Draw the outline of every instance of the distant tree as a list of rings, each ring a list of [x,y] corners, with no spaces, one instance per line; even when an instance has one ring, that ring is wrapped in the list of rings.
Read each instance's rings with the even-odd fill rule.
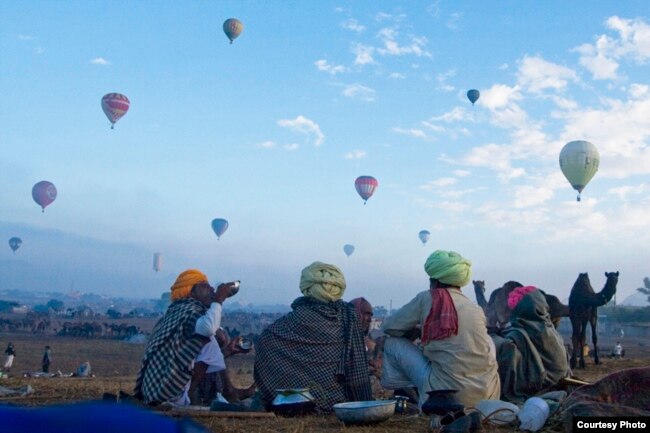
[[[35,312],[38,313],[48,313],[49,311],[48,305],[38,304],[31,309]]]
[[[107,316],[112,319],[118,319],[122,317],[122,313],[112,308],[109,308],[106,313]]]
[[[383,306],[376,306],[374,307],[373,308],[373,316],[377,318],[381,318],[385,317],[388,313],[388,310]]]
[[[56,312],[60,312],[64,310],[64,305],[63,301],[55,299],[51,299],[51,300],[47,302],[46,306],[50,309]]]
[[[648,296],[648,301],[650,304],[650,278],[646,277],[645,277],[643,281],[645,287],[638,288],[637,291],[638,291]]]
[[[170,305],[171,301],[171,294],[168,290],[167,292],[163,292],[160,297],[156,302],[154,306],[154,310],[158,312],[165,312],[168,306]]]
[[[18,307],[19,305],[17,302],[0,300],[0,312],[10,312],[12,311],[14,307]]]

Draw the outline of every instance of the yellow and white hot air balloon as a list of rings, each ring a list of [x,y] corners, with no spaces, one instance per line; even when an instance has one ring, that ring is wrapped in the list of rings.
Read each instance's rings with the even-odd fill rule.
[[[565,177],[576,191],[578,191],[577,202],[581,199],[580,194],[598,170],[600,161],[600,156],[598,150],[591,142],[581,140],[573,141],[566,144],[561,151],[559,158],[560,167]]]

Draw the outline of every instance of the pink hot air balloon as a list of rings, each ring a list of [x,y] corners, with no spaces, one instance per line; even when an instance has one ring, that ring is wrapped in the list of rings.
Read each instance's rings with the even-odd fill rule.
[[[370,176],[359,176],[355,181],[355,186],[356,190],[360,196],[364,199],[364,205],[366,204],[367,200],[371,197],[378,186],[378,181],[374,177]]]
[[[119,93],[111,93],[104,95],[101,101],[101,106],[105,114],[111,123],[111,129],[113,129],[116,122],[126,114],[130,106],[130,101],[126,96]]]
[[[51,182],[45,181],[40,181],[33,186],[32,191],[32,196],[35,202],[41,206],[43,213],[45,208],[55,200],[57,196],[57,190],[55,186]]]

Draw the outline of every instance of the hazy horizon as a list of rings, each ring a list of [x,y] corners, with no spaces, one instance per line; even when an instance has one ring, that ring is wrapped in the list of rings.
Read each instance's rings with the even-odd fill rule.
[[[191,267],[203,270],[213,283],[241,279],[240,303],[287,304],[298,296],[300,271],[316,259],[340,266],[349,284],[344,299],[364,296],[376,305],[400,307],[428,285],[422,264],[435,249],[454,250],[473,261],[473,279],[485,280],[488,293],[510,279],[537,286],[565,301],[579,273],[588,272],[596,292],[604,286],[606,271],[620,271],[619,300],[632,295],[650,273],[650,78],[650,17],[647,1],[603,2],[554,0],[527,5],[514,0],[458,1],[295,2],[231,1],[210,2],[3,1],[0,17],[0,88],[7,103],[0,106],[0,180],[3,192],[0,213],[0,288],[36,291],[46,287],[153,299],[169,289],[178,273]],[[600,169],[582,193],[581,203],[559,168],[559,151],[572,140],[589,140],[600,152]],[[111,128],[99,104],[104,94],[119,92],[130,98],[130,110]],[[31,196],[32,185],[46,179],[57,186],[57,199],[42,212]],[[354,188],[354,180],[361,175],[373,175],[380,184],[365,206]],[[225,18],[240,18],[244,31],[231,45],[221,29]],[[229,229],[217,240],[210,223],[215,217],[229,220]],[[6,243],[14,235],[23,240],[15,254]],[[152,271],[154,252],[162,254],[161,272]],[[475,106],[466,97],[469,88],[481,91]],[[426,246],[417,237],[423,228],[432,233]],[[343,253],[345,243],[356,246],[350,258]],[[474,300],[471,283],[463,291]]]

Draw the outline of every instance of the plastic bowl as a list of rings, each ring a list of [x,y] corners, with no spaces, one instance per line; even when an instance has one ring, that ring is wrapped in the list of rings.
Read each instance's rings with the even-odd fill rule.
[[[395,412],[396,400],[379,400],[377,401],[361,401],[341,403],[335,404],[333,407],[336,417],[347,425],[355,425],[372,424],[384,421],[390,418]]]

